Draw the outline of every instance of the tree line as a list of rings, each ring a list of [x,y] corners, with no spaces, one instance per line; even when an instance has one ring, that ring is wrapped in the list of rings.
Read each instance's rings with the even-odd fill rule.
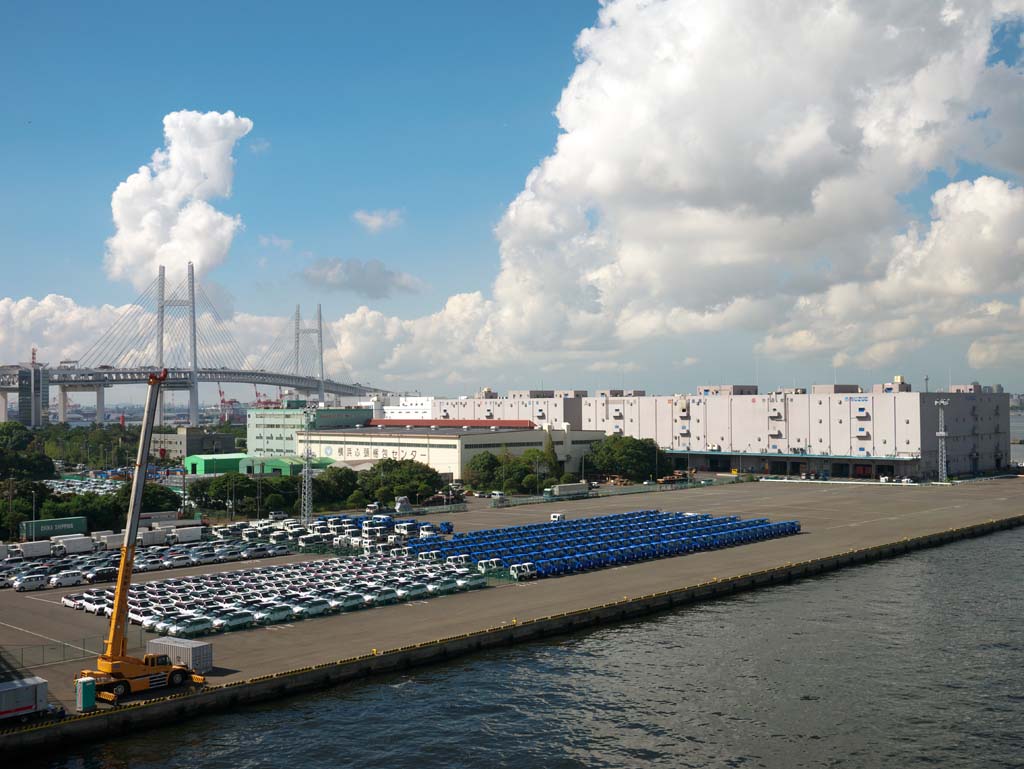
[[[579,480],[580,475],[574,472],[567,472],[564,463],[558,461],[549,435],[544,450],[529,449],[518,456],[511,455],[507,450],[500,453],[484,452],[475,455],[468,464],[466,482],[471,488],[479,490],[501,490],[508,494],[539,494],[546,488],[559,483],[569,483]],[[577,468],[572,469],[585,474],[588,479],[615,476],[636,482],[657,478],[672,471],[672,459],[651,439],[638,439],[627,436],[612,435],[594,443]]]

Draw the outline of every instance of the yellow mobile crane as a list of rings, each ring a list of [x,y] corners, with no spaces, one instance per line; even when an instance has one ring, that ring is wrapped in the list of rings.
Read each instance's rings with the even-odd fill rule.
[[[147,473],[149,449],[160,387],[167,377],[167,370],[149,375],[147,397],[141,428],[138,451],[134,474],[108,637],[105,652],[97,658],[96,670],[81,670],[78,677],[90,677],[96,680],[97,697],[109,702],[114,702],[128,694],[165,686],[179,686],[187,682],[205,684],[205,678],[183,665],[173,664],[166,654],[145,654],[141,659],[127,655],[126,632],[128,617],[128,598],[136,549],[136,541],[142,504],[142,495]]]

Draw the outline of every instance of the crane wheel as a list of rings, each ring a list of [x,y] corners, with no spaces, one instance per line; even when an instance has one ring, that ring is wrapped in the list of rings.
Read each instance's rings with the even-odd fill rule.
[[[169,682],[171,686],[180,686],[184,683],[185,676],[183,672],[179,670],[174,670],[176,671],[172,671],[169,677]]]
[[[127,683],[122,681],[117,683],[111,688],[111,692],[119,699],[125,696],[130,692],[130,688]]]

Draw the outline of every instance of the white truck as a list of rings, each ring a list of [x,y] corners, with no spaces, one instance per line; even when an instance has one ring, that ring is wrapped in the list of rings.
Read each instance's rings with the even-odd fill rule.
[[[52,555],[51,554],[52,543],[48,540],[31,542],[21,542],[20,547],[22,556],[26,558],[32,558]]]
[[[144,530],[140,528],[139,533],[136,539],[137,546],[141,546],[146,547],[154,545],[162,545],[166,543],[167,531],[158,529],[154,530]]]
[[[202,541],[202,527],[199,525],[184,527],[179,527],[167,532],[166,541],[169,544],[182,544]]]
[[[66,555],[88,553],[93,552],[96,547],[96,543],[89,537],[82,535],[72,537],[64,537],[60,541],[53,544],[52,549],[53,555],[61,557]]]
[[[122,546],[124,537],[123,534],[106,533],[98,536],[97,543],[100,550],[117,550]]]
[[[589,483],[585,482],[577,482],[575,483],[563,483],[554,485],[544,491],[544,497],[569,497],[582,496],[584,497],[589,495]]]
[[[35,718],[50,716],[58,717],[63,716],[63,709],[49,706],[47,701],[48,683],[45,679],[33,676],[0,683],[0,721],[11,721],[25,723]]]

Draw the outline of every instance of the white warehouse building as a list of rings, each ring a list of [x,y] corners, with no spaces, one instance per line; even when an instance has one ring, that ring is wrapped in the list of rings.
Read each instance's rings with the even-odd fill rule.
[[[298,453],[303,455],[308,445],[314,457],[330,459],[358,470],[366,469],[383,458],[410,459],[429,465],[449,481],[464,479],[470,459],[485,451],[498,455],[505,451],[514,456],[523,454],[527,449],[543,449],[549,432],[558,459],[564,463],[567,472],[578,472],[582,458],[590,449],[591,445],[604,437],[603,433],[546,425],[538,429],[518,427],[442,425],[420,426],[381,425],[369,427],[310,431],[308,444],[304,433],[297,433]]]
[[[671,452],[686,456],[690,469],[728,471],[733,469],[773,474],[826,473],[833,477],[907,476],[930,480],[939,476],[939,413],[943,411],[948,476],[997,471],[1006,467],[1010,460],[1009,401],[1007,394],[983,393],[978,385],[955,386],[952,392],[914,392],[898,376],[894,382],[876,386],[869,393],[854,385],[815,385],[810,393],[800,388],[763,394],[748,386],[738,393],[727,387],[677,399]]]

